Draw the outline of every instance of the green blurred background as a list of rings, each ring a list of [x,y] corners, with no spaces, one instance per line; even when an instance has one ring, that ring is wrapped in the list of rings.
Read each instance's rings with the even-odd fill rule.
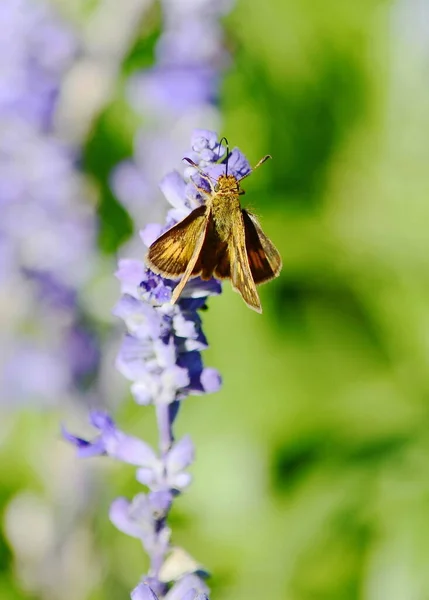
[[[190,433],[197,449],[193,486],[175,504],[171,520],[173,539],[210,570],[213,600],[425,600],[429,598],[429,409],[429,271],[428,205],[429,45],[423,3],[373,0],[350,1],[270,0],[265,3],[241,0],[223,23],[232,60],[221,86],[222,132],[254,162],[268,152],[274,158],[246,181],[245,203],[260,215],[264,229],[283,254],[282,276],[260,289],[264,315],[252,313],[226,283],[222,297],[212,298],[203,317],[210,348],[205,354],[205,364],[219,368],[225,381],[220,394],[186,400],[177,423],[177,434]],[[138,542],[116,531],[107,519],[108,505],[118,495],[133,495],[139,490],[132,470],[98,458],[75,467],[73,451],[58,439],[58,421],[65,415],[30,411],[7,417],[0,429],[3,500],[7,512],[12,498],[55,498],[66,521],[68,509],[80,518],[72,548],[93,565],[87,600],[125,599],[148,565]],[[111,167],[131,153],[136,118],[124,100],[123,87],[127,74],[150,63],[159,24],[155,14],[124,60],[113,95],[87,135],[84,168],[100,192],[100,249],[112,257],[131,232],[132,223],[107,187]],[[30,592],[18,567],[6,526],[1,555],[0,597],[9,600],[57,598],[56,591]],[[83,472],[97,489],[88,507],[76,509],[72,493],[65,498],[53,492],[53,454]],[[127,397],[115,410],[121,428],[155,441],[152,408],[139,408]],[[62,0],[60,9],[82,27],[95,2]],[[71,567],[71,578],[79,585],[80,571]]]

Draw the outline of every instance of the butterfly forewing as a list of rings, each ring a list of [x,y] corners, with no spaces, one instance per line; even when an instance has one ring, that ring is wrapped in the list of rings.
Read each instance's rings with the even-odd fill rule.
[[[258,284],[266,282],[276,277],[280,272],[282,265],[282,261],[279,253],[272,243],[263,232],[255,216],[243,209],[242,211],[245,234],[247,256],[254,283]]]
[[[150,247],[146,259],[148,265],[154,272],[158,273],[167,278],[174,279],[179,277],[186,272],[191,261],[195,256],[192,267],[193,269],[199,254],[195,257],[197,247],[200,249],[204,240],[208,220],[207,215],[207,210],[205,206],[201,206],[196,209],[180,222],[159,237]]]
[[[196,266],[198,262],[205,239],[207,229],[208,217],[209,216],[205,217],[205,222],[204,226],[201,230],[198,237],[195,245],[193,254],[185,271],[182,278],[179,283],[174,290],[171,299],[171,303],[174,304],[179,298],[186,284],[191,276],[199,275],[201,268],[199,265],[196,269]]]

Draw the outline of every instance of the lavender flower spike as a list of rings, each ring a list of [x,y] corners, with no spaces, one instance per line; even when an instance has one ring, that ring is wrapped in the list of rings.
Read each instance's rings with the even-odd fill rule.
[[[156,412],[159,436],[159,452],[142,441],[120,431],[108,414],[97,412],[92,414],[91,421],[99,433],[92,442],[64,432],[65,438],[76,446],[80,456],[104,454],[136,467],[136,479],[148,489],[131,499],[119,498],[111,504],[110,517],[113,524],[125,533],[140,540],[150,559],[150,569],[130,595],[133,600],[207,600],[208,589],[204,581],[202,568],[183,550],[172,545],[167,519],[174,499],[191,483],[191,477],[187,470],[194,460],[194,447],[188,435],[174,441],[173,426],[182,401],[190,395],[199,395],[219,390],[221,380],[217,371],[203,366],[201,353],[207,346],[199,312],[205,305],[208,297],[221,293],[220,283],[214,279],[207,282],[197,278],[190,281],[176,305],[169,303],[175,283],[153,273],[141,261],[125,259],[120,261],[117,276],[121,283],[122,296],[115,309],[115,314],[124,320],[127,331],[117,359],[117,368],[132,382],[131,390],[136,402],[142,405],[153,404]],[[168,174],[161,183],[161,188],[172,207],[168,214],[165,226],[151,224],[140,234],[146,247],[163,231],[185,216],[203,201],[194,183],[202,184],[196,169],[187,167],[183,177],[177,172]],[[197,129],[192,136],[190,158],[215,178],[225,171],[223,151],[214,132]],[[239,177],[250,169],[247,159],[235,148],[228,160],[229,171]]]

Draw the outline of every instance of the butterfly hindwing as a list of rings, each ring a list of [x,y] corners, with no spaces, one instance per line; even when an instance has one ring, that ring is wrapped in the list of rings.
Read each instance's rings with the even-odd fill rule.
[[[225,246],[225,247],[219,255],[216,267],[214,271],[214,276],[220,279],[227,279],[231,278],[231,270],[230,255],[229,246]]]
[[[279,253],[272,243],[263,232],[255,216],[242,209],[247,255],[250,268],[255,284],[264,283],[274,278],[279,274],[282,267],[282,261]]]

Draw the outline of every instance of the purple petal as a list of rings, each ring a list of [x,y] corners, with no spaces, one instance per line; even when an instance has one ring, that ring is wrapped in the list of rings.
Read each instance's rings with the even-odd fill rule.
[[[138,288],[145,275],[146,268],[143,262],[131,259],[122,259],[118,261],[118,270],[114,273],[121,283],[121,292],[127,294],[137,297]]]
[[[149,111],[158,113],[166,111],[182,115],[184,111],[189,110],[211,101],[215,94],[217,87],[217,74],[212,67],[185,67],[156,67],[132,78],[129,87],[129,97],[132,104],[138,109],[145,108]]]
[[[149,501],[154,515],[157,520],[165,516],[169,512],[173,498],[172,492],[168,491],[158,491],[149,493]]]
[[[213,393],[218,391],[221,387],[222,383],[222,379],[219,373],[216,369],[207,367],[203,369],[201,375],[200,380],[204,390],[207,393]]]
[[[144,337],[148,336],[155,340],[161,334],[161,317],[154,307],[129,295],[124,295],[117,304],[113,312],[114,315],[122,318],[125,322],[130,333],[140,337]]]
[[[126,435],[116,427],[115,423],[108,414],[102,411],[93,411],[90,418],[92,425],[100,430],[100,435],[93,445],[103,449],[103,452],[116,459],[138,466],[151,467],[156,463],[157,459],[156,454],[150,446],[141,440],[135,437]]]
[[[141,170],[130,160],[125,160],[116,167],[111,175],[110,180],[112,188],[115,194],[125,206],[131,208],[141,206],[149,196],[150,186],[144,177]]]
[[[203,393],[203,388],[200,380],[203,369],[202,359],[200,353],[196,351],[188,351],[190,352],[181,353],[177,361],[180,366],[187,369],[190,379],[189,390],[193,392],[199,393]]]
[[[191,280],[187,283],[182,294],[181,298],[198,298],[205,297],[211,295],[217,295],[221,293],[222,289],[221,284],[218,280],[213,278],[208,281],[202,281],[199,277]]]
[[[141,493],[133,498],[131,502],[124,498],[117,498],[111,505],[109,513],[109,517],[112,523],[121,531],[133,537],[140,538],[147,548],[153,542],[155,535],[156,523],[151,505],[147,495]]]
[[[162,278],[161,276],[154,273],[151,270],[147,269],[144,279],[141,282],[139,288],[140,296],[142,300],[148,302],[153,305],[161,305],[170,301],[172,293],[172,285],[170,281]]]
[[[154,402],[156,398],[159,394],[160,387],[159,376],[153,375],[153,376],[148,374],[144,380],[140,380],[134,383],[131,387],[131,392],[137,404],[145,406],[150,404]]]
[[[155,399],[155,402],[163,404],[172,402],[176,400],[177,393],[185,388],[189,385],[190,381],[187,369],[181,367],[176,365],[174,365],[164,370],[161,376],[161,391]]]
[[[154,483],[156,479],[156,475],[154,471],[154,470],[146,468],[141,468],[136,471],[136,480],[140,483],[144,485],[149,486]]]
[[[173,319],[173,325],[175,329],[175,333],[178,337],[195,339],[198,335],[198,332],[200,328],[200,319],[198,315],[193,315],[185,314],[182,312],[178,312]]]
[[[62,426],[61,430],[63,438],[77,447],[77,456],[81,458],[88,458],[105,454],[105,449],[103,441],[99,437],[93,442],[88,441],[73,435],[66,430],[64,426]]]
[[[194,600],[197,598],[198,594],[197,590],[194,588],[192,588],[189,590],[183,595],[181,600]]]
[[[90,413],[90,423],[96,428],[103,432],[109,430],[109,429],[113,431],[116,429],[115,423],[108,413],[104,411],[95,410]]]
[[[106,443],[106,449],[109,455],[133,465],[149,467],[155,464],[157,460],[156,454],[150,446],[141,440],[121,433],[116,439],[112,438],[109,443]]]
[[[172,489],[179,490],[183,490],[189,486],[192,481],[192,475],[186,472],[181,472],[181,473],[170,475],[168,477],[168,482]]]
[[[226,173],[226,164],[224,163],[222,164],[211,164],[205,167],[204,171],[208,175],[213,179],[217,181],[221,175],[225,175]],[[231,173],[230,169],[229,168],[229,163],[228,165],[228,172]]]
[[[228,158],[228,170],[238,178],[243,177],[251,171],[251,167],[249,162],[242,152],[236,147],[235,147],[231,153]]]
[[[177,171],[173,171],[165,176],[160,183],[160,188],[166,199],[174,208],[189,212],[189,206],[187,205],[186,194],[186,184],[181,175]]]
[[[173,445],[167,456],[166,460],[167,470],[171,473],[178,473],[192,464],[194,460],[195,452],[193,443],[190,437],[186,435]]]
[[[169,285],[165,285],[164,282],[160,282],[160,284],[152,291],[151,296],[155,302],[161,305],[165,304],[170,302],[172,295],[172,287]]]
[[[150,340],[146,339],[140,339],[134,336],[126,335],[123,340],[116,361],[116,366],[121,373],[131,381],[135,381],[144,378],[148,371],[148,362],[154,358],[154,350]]]
[[[170,590],[165,597],[165,600],[183,600],[184,596],[192,590],[197,595],[198,593],[207,594],[209,591],[207,586],[201,578],[194,574],[188,574],[181,578]]]
[[[191,138],[191,146],[194,151],[199,152],[206,148],[214,149],[218,142],[218,136],[216,132],[208,130],[202,129],[194,129]]]
[[[162,231],[166,231],[172,227],[172,226],[181,221],[190,213],[191,209],[187,208],[185,209],[170,209],[167,214],[166,226]],[[192,204],[192,208],[195,208],[201,204],[201,202],[195,202],[191,197],[190,199]]]
[[[167,586],[156,577],[149,576],[145,576],[141,578],[141,582],[145,584],[151,588],[151,589],[158,597],[163,598],[165,595]]]
[[[163,368],[163,369],[175,366],[176,362],[176,347],[173,339],[169,339],[168,343],[164,343],[163,341],[159,340],[154,341],[153,346],[157,361],[157,364]]]
[[[140,583],[131,593],[131,600],[158,600],[158,598],[149,586],[144,583]]]
[[[132,537],[139,538],[141,537],[141,528],[136,519],[130,516],[132,505],[127,499],[121,497],[112,502],[109,512],[109,517],[112,523],[122,532]]]
[[[162,230],[162,226],[157,223],[149,223],[144,229],[140,231],[140,237],[145,245],[148,249],[152,243],[161,235]]]
[[[84,458],[108,453],[108,449],[106,447],[106,442],[111,436],[115,436],[117,431],[114,422],[106,412],[102,411],[92,411],[90,415],[90,423],[100,431],[100,435],[93,440],[95,441],[88,441],[69,433],[63,426],[62,433],[66,440],[74,444],[78,449],[78,456]]]

